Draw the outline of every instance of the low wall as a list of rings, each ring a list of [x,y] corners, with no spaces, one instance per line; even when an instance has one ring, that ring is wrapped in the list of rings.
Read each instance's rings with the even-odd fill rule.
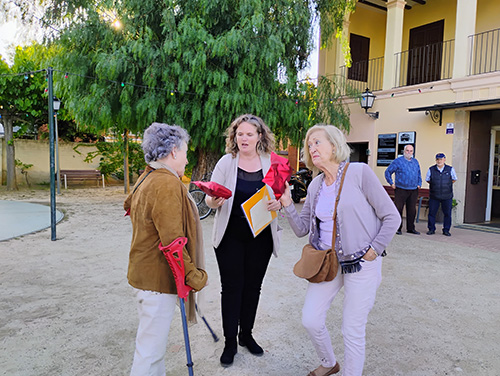
[[[50,147],[48,140],[32,140],[14,139],[15,153],[15,158],[26,164],[30,164],[34,165],[28,171],[28,179],[31,184],[41,184],[50,182],[50,157],[49,153]],[[59,141],[59,161],[60,169],[98,169],[99,163],[99,157],[95,158],[92,163],[83,162],[88,153],[96,151],[97,149],[94,144],[65,142]],[[6,147],[4,138],[0,138],[0,173],[2,184],[6,184]],[[26,185],[26,180],[18,167],[16,170],[16,178],[19,186]],[[74,150],[77,145],[77,151]]]

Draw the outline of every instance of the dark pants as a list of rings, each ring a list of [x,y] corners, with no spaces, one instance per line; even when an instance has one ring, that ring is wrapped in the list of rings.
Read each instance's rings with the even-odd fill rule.
[[[241,332],[250,334],[253,329],[263,280],[272,254],[273,244],[271,231],[269,226],[254,239],[247,223],[244,230],[241,225],[231,225],[231,219],[219,247],[215,249],[222,285],[221,300],[223,328],[225,338],[236,337],[238,333],[238,325]]]
[[[413,190],[407,190],[399,188],[395,188],[395,204],[399,213],[402,219],[402,213],[404,207],[406,204],[406,231],[415,231],[415,225],[414,223],[416,215],[416,205],[418,197],[418,188]],[[398,231],[401,231],[402,227],[402,221]]]
[[[444,215],[443,226],[443,232],[448,232],[451,227],[451,223],[452,199],[441,200],[430,198],[429,201],[428,225],[428,229],[432,231],[436,230],[435,224],[436,220],[436,215],[438,211],[440,205]]]

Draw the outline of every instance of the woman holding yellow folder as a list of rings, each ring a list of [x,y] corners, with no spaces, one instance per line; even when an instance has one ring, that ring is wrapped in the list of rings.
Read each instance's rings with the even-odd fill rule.
[[[274,149],[274,137],[267,125],[259,117],[249,114],[244,114],[235,119],[227,130],[226,149],[227,154],[219,160],[212,174],[212,180],[230,189],[233,194],[229,199],[217,198],[207,196],[206,201],[208,206],[216,210],[212,240],[219,268],[222,288],[221,307],[225,346],[220,359],[222,366],[226,367],[231,365],[237,352],[237,335],[240,346],[245,346],[253,354],[257,356],[263,355],[263,350],[254,339],[252,334],[259,300],[261,287],[272,252],[276,255],[279,245],[279,229],[276,219],[254,238],[241,205],[265,185],[262,180],[271,166],[270,154]],[[272,199],[267,203],[267,209],[271,211],[279,210],[281,206],[269,188]]]

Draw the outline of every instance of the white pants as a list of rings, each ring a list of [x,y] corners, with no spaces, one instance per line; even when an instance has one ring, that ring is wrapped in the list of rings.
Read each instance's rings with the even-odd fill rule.
[[[374,304],[377,289],[381,281],[382,258],[378,257],[373,261],[366,261],[361,264],[362,270],[355,273],[341,274],[340,267],[336,277],[333,281],[318,283],[309,283],[302,312],[302,323],[308,333],[323,366],[332,368],[336,363],[336,359],[329,334],[325,324],[327,312],[337,293],[344,287],[342,334],[344,339],[344,376],[362,376],[365,357],[365,331],[368,315]]]
[[[135,289],[139,319],[139,324],[136,339],[136,346],[133,363],[131,371],[131,376],[166,376],[165,355],[170,325],[174,315],[177,299],[177,295],[146,291]]]

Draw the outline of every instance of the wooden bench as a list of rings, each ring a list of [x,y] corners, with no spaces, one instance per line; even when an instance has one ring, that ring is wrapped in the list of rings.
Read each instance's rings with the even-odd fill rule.
[[[417,205],[418,205],[416,219],[417,224],[419,222],[420,212],[422,207],[427,208],[428,208],[429,198],[429,189],[425,188],[419,188],[418,191],[418,196]],[[395,195],[394,188],[391,187],[393,186],[385,186],[384,184],[384,187],[387,192],[393,201],[395,200]]]
[[[68,182],[77,182],[81,183],[87,181],[95,181],[98,188],[100,185],[101,180],[102,182],[102,187],[105,188],[105,184],[104,175],[102,175],[100,171],[96,170],[60,170],[60,175],[61,179],[64,183],[65,189],[69,188],[68,187]]]

